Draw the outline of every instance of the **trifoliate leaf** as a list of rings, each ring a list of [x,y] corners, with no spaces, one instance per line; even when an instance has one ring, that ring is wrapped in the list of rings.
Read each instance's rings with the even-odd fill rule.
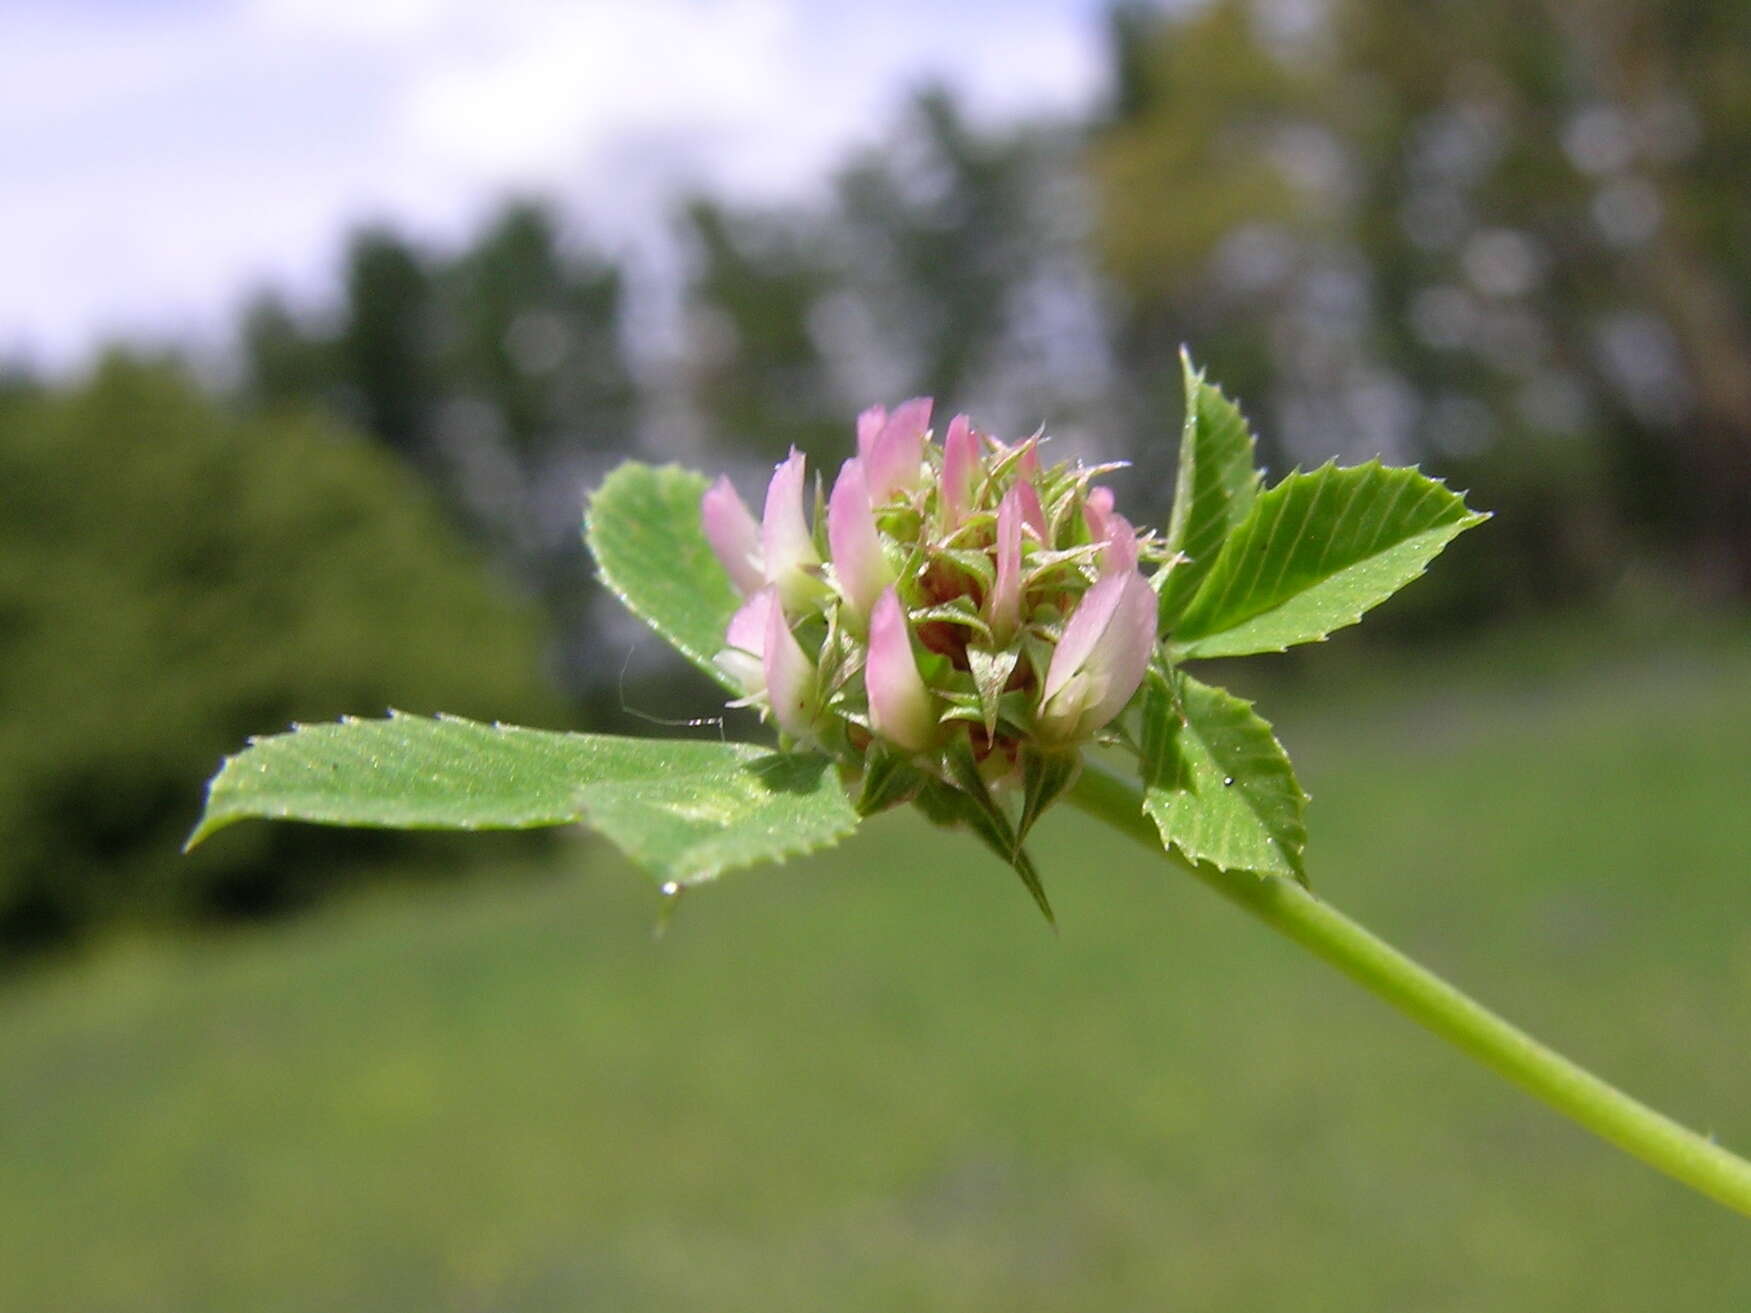
[[[562,733],[392,713],[391,718],[296,726],[289,733],[259,738],[226,762],[209,787],[207,806],[189,846],[228,825],[247,818],[287,819],[346,826],[429,829],[517,829],[583,822],[598,830],[661,880],[685,884],[708,880],[729,869],[795,855],[834,843],[854,829],[857,819],[826,757],[785,755],[750,745]]]
[[[1390,468],[1371,462],[1351,469],[1328,464],[1311,472],[1295,473],[1257,497],[1246,520],[1231,532],[1209,572],[1171,631],[1173,656],[1183,659],[1281,651],[1294,644],[1316,641],[1349,624],[1422,573],[1429,561],[1455,536],[1488,517],[1468,511],[1461,496],[1413,468]]]
[[[640,619],[717,682],[739,696],[742,691],[711,659],[723,646],[725,630],[741,599],[712,551],[701,526],[700,500],[709,482],[704,476],[677,466],[656,467],[629,461],[612,472],[588,502],[584,533],[604,584]]]
[[[1150,675],[1143,708],[1143,775],[1146,813],[1155,821],[1163,841],[1191,860],[1224,868],[1305,879],[1302,859],[1307,837],[1302,819],[1306,800],[1289,761],[1267,722],[1257,716],[1248,702],[1177,672]]]
[[[1254,466],[1255,441],[1237,407],[1195,369],[1187,352],[1181,351],[1186,403],[1174,499],[1165,546],[1182,557],[1167,576],[1159,594],[1162,627],[1171,628],[1211,569],[1227,536],[1250,512],[1262,474]]]

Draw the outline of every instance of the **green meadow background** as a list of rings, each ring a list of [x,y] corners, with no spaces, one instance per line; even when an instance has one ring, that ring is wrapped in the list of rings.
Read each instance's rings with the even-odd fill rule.
[[[21,1310],[1100,1310],[1721,1310],[1751,1306],[1748,1224],[1576,1130],[1193,884],[1074,814],[1045,822],[1037,848],[1061,917],[1054,937],[1009,874],[974,845],[902,815],[880,819],[842,849],[688,894],[658,939],[659,899],[647,880],[585,836],[435,891],[382,884],[272,930],[112,939],[39,968],[0,995],[0,1308]],[[1333,643],[1262,693],[1313,794],[1311,868],[1317,889],[1379,932],[1608,1077],[1734,1146],[1751,1147],[1751,921],[1744,915],[1751,823],[1743,786],[1751,720],[1751,649],[1743,626],[1711,626],[1674,639],[1551,630],[1500,636],[1445,658],[1396,658]]]

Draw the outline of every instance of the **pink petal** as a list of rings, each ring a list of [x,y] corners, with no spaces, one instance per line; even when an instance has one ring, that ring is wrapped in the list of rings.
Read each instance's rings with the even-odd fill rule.
[[[934,738],[935,721],[929,693],[921,678],[911,644],[906,617],[894,588],[884,589],[871,614],[869,648],[865,671],[871,723],[878,734],[912,753],[927,749]]]
[[[961,414],[952,420],[946,433],[940,491],[939,507],[943,529],[951,531],[958,526],[965,515],[972,496],[974,482],[979,466],[979,443],[967,415]]]
[[[1078,725],[1078,734],[1091,734],[1113,720],[1131,700],[1146,674],[1156,641],[1157,596],[1142,576],[1134,571],[1123,576],[1124,588],[1119,604],[1096,651],[1083,670],[1092,683]]]
[[[714,664],[735,679],[747,697],[759,696],[765,692],[766,682],[762,657],[769,613],[776,605],[775,590],[764,588],[753,594],[745,604],[735,612],[729,623],[725,638],[725,647],[713,657]]]
[[[773,716],[782,730],[794,738],[808,739],[813,737],[817,675],[815,665],[809,660],[789,627],[782,605],[768,606],[762,656],[766,691]]]
[[[702,525],[706,538],[737,589],[746,597],[764,585],[764,575],[759,562],[761,533],[760,526],[727,478],[722,475],[701,497]]]
[[[1089,490],[1084,501],[1084,517],[1094,541],[1107,540],[1108,520],[1114,509],[1114,495],[1110,489],[1103,487],[1094,487]]]
[[[930,398],[916,398],[904,402],[891,413],[862,458],[872,502],[877,505],[885,504],[896,492],[911,492],[920,482],[925,436],[928,431],[933,403]],[[860,416],[860,455],[862,421]]]
[[[1049,531],[1041,502],[1032,484],[1024,480],[1017,483],[1014,487],[1020,498],[1023,523],[1033,529],[1039,541],[1043,544],[1047,543]]]
[[[1131,573],[1136,571],[1138,559],[1138,544],[1135,532],[1129,521],[1116,512],[1107,517],[1105,531],[1106,548],[1102,551],[1102,574]]]
[[[828,506],[828,537],[836,579],[854,615],[861,619],[868,616],[883,588],[892,581],[892,573],[883,554],[861,461],[846,460],[832,490]]]
[[[793,448],[786,460],[777,466],[768,487],[761,529],[765,581],[777,587],[781,599],[787,607],[797,608],[804,604],[817,589],[817,582],[806,568],[820,563],[805,516],[804,501],[806,469],[804,456]]]
[[[863,410],[857,418],[856,427],[858,457],[867,464],[871,457],[875,443],[887,421],[888,414],[884,406],[876,405]]]
[[[1124,588],[1124,576],[1110,575],[1102,578],[1084,593],[1065,625],[1049,666],[1041,691],[1042,706],[1052,701],[1073,675],[1080,671],[1096,647],[1119,606]]]
[[[1047,732],[1064,739],[1084,737],[1105,725],[1125,707],[1142,681],[1155,646],[1156,595],[1140,574],[1108,574],[1089,589],[1068,621],[1041,689],[1041,723]]]
[[[997,528],[996,574],[994,586],[988,600],[987,617],[998,645],[1006,645],[1020,626],[1021,613],[1021,539],[1024,514],[1022,491],[1027,485],[1019,483],[1012,486],[999,504]]]

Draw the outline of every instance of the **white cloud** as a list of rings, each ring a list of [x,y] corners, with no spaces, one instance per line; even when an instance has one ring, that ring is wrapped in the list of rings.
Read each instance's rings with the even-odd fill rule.
[[[98,332],[221,325],[244,284],[265,279],[319,287],[347,224],[385,214],[419,231],[453,234],[506,187],[549,189],[579,204],[598,230],[627,238],[660,223],[662,201],[682,182],[772,198],[804,192],[849,145],[878,138],[912,84],[930,75],[947,80],[988,117],[1068,107],[1087,97],[1100,76],[1094,0],[1052,0],[948,6],[913,0],[838,5],[801,0],[261,0],[93,10],[45,1],[40,8],[0,6],[0,241],[19,272],[0,282],[0,351],[25,343],[54,361],[72,360]]]

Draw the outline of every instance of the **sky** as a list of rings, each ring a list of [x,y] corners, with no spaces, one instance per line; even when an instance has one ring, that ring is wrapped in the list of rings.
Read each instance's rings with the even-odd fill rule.
[[[113,336],[217,344],[246,292],[270,283],[316,301],[331,287],[343,232],[358,222],[386,218],[423,237],[455,240],[507,191],[537,192],[563,199],[593,242],[619,252],[652,240],[677,189],[698,184],[751,201],[805,198],[839,157],[882,134],[909,92],[928,77],[946,81],[985,120],[1079,110],[1100,93],[1102,0],[873,0],[0,0],[0,356],[56,369],[74,366],[100,341]]]

